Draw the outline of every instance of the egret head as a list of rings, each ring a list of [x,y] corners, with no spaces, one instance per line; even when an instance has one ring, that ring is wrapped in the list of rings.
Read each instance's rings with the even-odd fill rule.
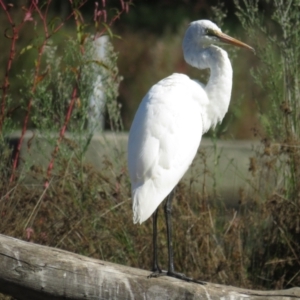
[[[218,38],[211,33],[216,32],[221,32],[221,30],[217,25],[212,22],[208,20],[201,20],[197,21],[191,22],[185,34],[183,42],[183,45],[188,44],[194,45],[199,47],[201,48],[205,48],[213,44],[219,43],[218,42]]]
[[[223,45],[225,44],[232,45],[248,49],[254,51],[254,49],[248,45],[223,33],[219,27],[211,21],[207,20],[199,20],[191,23],[186,32],[183,41],[183,49],[185,60],[190,64],[201,69],[206,67],[206,61],[199,61],[201,52],[206,53],[206,58],[209,54],[208,51],[204,51],[213,45]],[[201,58],[205,60],[204,57]]]
[[[200,21],[195,21],[191,23],[186,32],[184,37],[183,44],[191,43],[196,45],[201,48],[206,48],[213,44],[220,45],[224,44],[228,44],[248,49],[254,51],[254,49],[248,45],[223,33],[219,27],[211,21],[207,20],[198,20]]]

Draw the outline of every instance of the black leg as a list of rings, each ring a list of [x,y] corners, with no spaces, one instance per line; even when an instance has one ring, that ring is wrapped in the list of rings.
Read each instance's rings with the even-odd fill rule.
[[[171,218],[172,208],[172,201],[174,197],[175,192],[175,188],[169,195],[165,204],[164,209],[166,221],[167,232],[168,252],[168,267],[167,276],[169,276],[184,280],[189,282],[193,282],[197,283],[204,284],[203,282],[188,277],[183,274],[175,272],[174,267],[174,257],[173,253],[172,234],[172,222]]]
[[[167,275],[165,271],[163,272],[158,265],[158,256],[157,237],[157,222],[158,212],[158,208],[157,208],[154,213],[153,216],[153,265],[152,269],[153,273],[152,273],[147,277],[149,278],[154,277],[158,277],[163,275]]]
[[[175,188],[167,198],[164,208],[165,215],[166,221],[167,232],[168,254],[168,271],[166,272],[161,270],[158,265],[157,237],[157,223],[158,209],[154,212],[153,217],[153,273],[148,276],[149,278],[153,277],[157,277],[165,275],[176,278],[184,280],[189,282],[193,282],[201,284],[205,284],[204,282],[198,281],[188,277],[183,274],[175,272],[174,267],[173,245],[172,242],[172,223],[171,218],[172,206],[172,202],[175,192]]]
[[[153,215],[153,266],[152,271],[155,272],[161,273],[161,270],[158,265],[158,255],[157,238],[157,222],[158,210],[157,208]]]
[[[168,253],[168,273],[167,273],[169,276],[169,273],[174,273],[174,258],[173,253],[172,234],[172,222],[171,218],[172,208],[172,202],[174,195],[174,190],[172,190],[172,192],[168,195],[164,208],[165,217],[166,223],[167,233]]]

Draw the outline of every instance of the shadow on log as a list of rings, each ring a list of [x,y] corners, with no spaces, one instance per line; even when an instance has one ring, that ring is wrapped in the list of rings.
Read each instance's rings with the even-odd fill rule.
[[[208,283],[204,285],[189,283],[177,279],[165,277],[147,279],[149,272],[142,270],[93,259],[58,249],[43,246],[0,235],[0,292],[11,295],[17,299],[122,299],[229,299],[274,299],[278,300],[285,299],[300,299],[300,288],[293,288],[288,290],[274,291],[256,291]]]

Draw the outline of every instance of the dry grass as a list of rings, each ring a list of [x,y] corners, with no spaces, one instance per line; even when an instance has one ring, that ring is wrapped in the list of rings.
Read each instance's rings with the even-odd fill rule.
[[[74,157],[68,160],[57,157],[57,163],[60,167],[52,178],[48,190],[43,189],[44,176],[43,167],[36,165],[27,174],[36,180],[36,185],[26,185],[20,180],[15,185],[6,187],[6,178],[2,178],[0,209],[1,218],[0,229],[1,233],[29,241],[74,252],[91,257],[139,268],[151,270],[152,224],[150,220],[141,225],[133,225],[130,195],[130,186],[125,165],[118,164],[105,157],[104,166],[101,172],[97,171],[90,165],[83,165]],[[214,176],[212,170],[207,170],[201,180],[197,179],[193,184],[201,184],[203,192],[196,192],[186,183],[180,183],[177,189],[173,212],[174,228],[174,236],[175,268],[189,276],[206,281],[251,288],[266,289],[264,288],[280,289],[299,285],[299,232],[299,208],[295,202],[289,201],[273,189],[265,190],[266,199],[261,196],[261,191],[253,189],[250,196],[241,191],[241,201],[237,209],[229,209],[215,203],[222,203],[222,197],[216,201],[215,196],[207,193],[205,186],[206,176]],[[268,180],[267,173],[275,169],[276,163],[270,163],[275,159],[282,159],[282,152],[275,151],[267,155],[261,152],[252,161],[250,180],[252,186],[256,181],[262,183],[262,175]],[[159,219],[159,259],[162,269],[167,267],[167,248],[162,208]],[[205,164],[205,155],[200,153],[196,158]],[[191,168],[197,168],[195,163]]]

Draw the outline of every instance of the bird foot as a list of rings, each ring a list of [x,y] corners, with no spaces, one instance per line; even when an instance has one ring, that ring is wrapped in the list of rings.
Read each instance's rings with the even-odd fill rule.
[[[151,274],[147,277],[150,278],[156,278],[161,276],[165,276],[167,275],[167,271],[162,270],[158,267],[153,269]]]
[[[202,281],[196,280],[192,278],[188,277],[184,274],[175,272],[167,271],[162,271],[161,269],[157,269],[159,270],[156,270],[147,277],[150,278],[156,278],[162,276],[167,276],[183,280],[189,282],[191,282],[199,284],[205,285],[206,283]]]
[[[192,278],[188,277],[184,274],[176,272],[170,271],[168,271],[167,273],[167,277],[168,276],[183,280],[188,281],[188,282],[193,280]]]

